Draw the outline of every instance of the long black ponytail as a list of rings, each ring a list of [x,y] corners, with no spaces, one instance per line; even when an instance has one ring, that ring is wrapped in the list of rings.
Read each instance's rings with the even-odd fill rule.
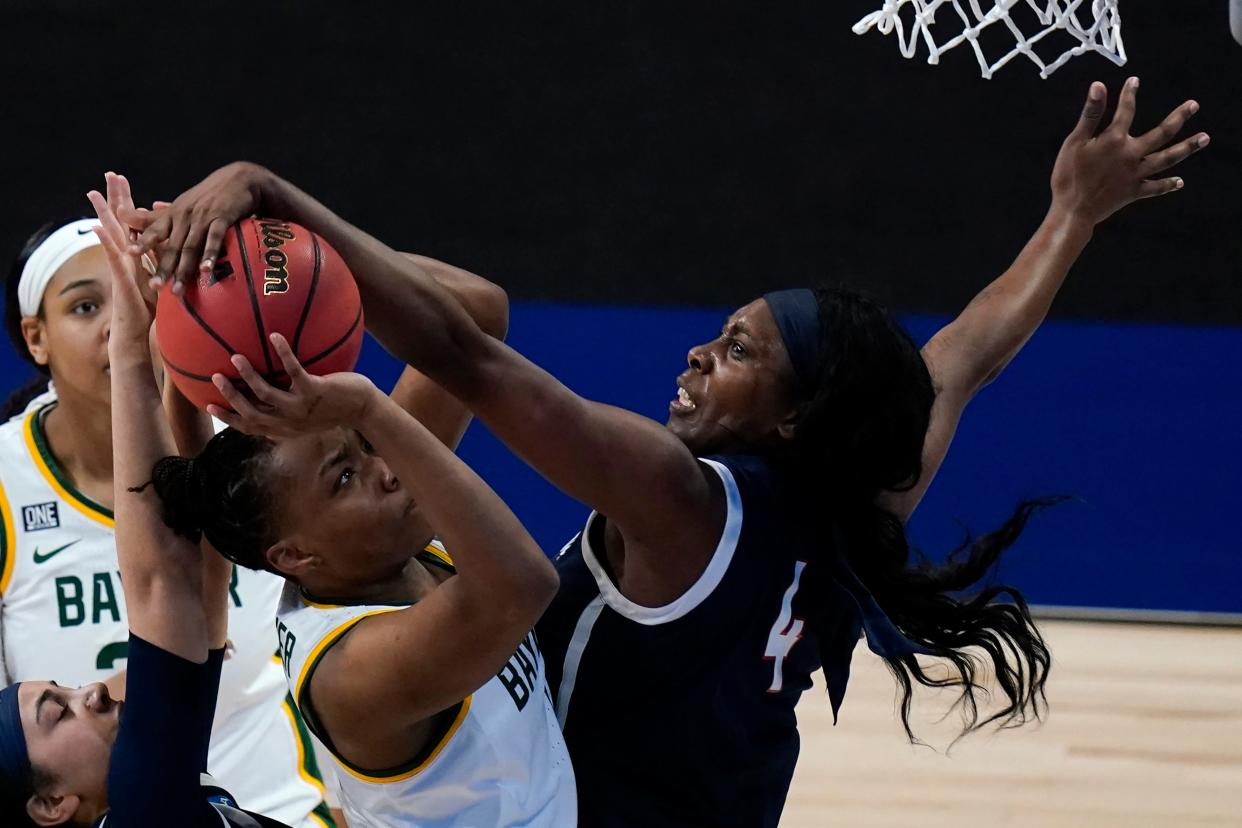
[[[991,723],[1010,728],[1041,717],[1047,706],[1044,690],[1051,662],[1049,651],[1019,590],[1007,585],[980,586],[1002,554],[1016,541],[1032,515],[1059,498],[1024,501],[997,530],[965,542],[938,565],[912,550],[902,520],[883,507],[882,492],[912,489],[923,472],[921,457],[935,396],[932,379],[915,343],[887,311],[860,293],[841,288],[816,289],[820,320],[820,370],[813,397],[805,403],[797,432],[786,458],[830,504],[851,567],[901,633],[953,667],[948,676],[930,675],[913,655],[885,659],[900,688],[900,718],[910,740],[916,741],[909,719],[915,685],[961,687],[962,735]],[[999,710],[981,718],[978,703],[986,672],[991,674],[1006,700]]]

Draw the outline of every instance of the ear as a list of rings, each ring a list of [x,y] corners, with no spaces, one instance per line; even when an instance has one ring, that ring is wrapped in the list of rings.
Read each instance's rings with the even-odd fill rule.
[[[47,366],[49,361],[46,340],[46,328],[44,320],[37,317],[23,317],[20,323],[21,331],[26,343],[27,349],[39,366]]]
[[[56,795],[35,793],[28,801],[26,808],[28,816],[37,826],[58,826],[66,824],[76,814],[81,803],[81,798],[75,795]]]
[[[791,441],[796,437],[800,419],[802,414],[802,406],[799,405],[792,408],[785,417],[777,426],[776,430],[778,435],[782,440]]]
[[[286,539],[277,542],[265,550],[264,557],[269,566],[278,572],[295,580],[301,580],[302,576],[316,568],[319,564],[318,556],[304,550],[292,539]]]

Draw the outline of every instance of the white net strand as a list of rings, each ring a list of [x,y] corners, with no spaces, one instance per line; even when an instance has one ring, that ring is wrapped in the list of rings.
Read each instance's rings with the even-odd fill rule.
[[[861,36],[875,27],[884,36],[895,32],[902,55],[909,59],[915,55],[920,39],[927,45],[929,64],[938,64],[942,54],[967,41],[971,44],[984,78],[991,78],[993,73],[1021,54],[1040,67],[1040,75],[1045,79],[1070,59],[1090,51],[1096,51],[1119,66],[1126,64],[1127,57],[1121,35],[1121,20],[1116,0],[1090,0],[1091,23],[1084,27],[1078,12],[1086,10],[1087,0],[993,0],[987,12],[981,8],[979,0],[884,0],[883,7],[859,20],[852,29]],[[990,63],[979,42],[981,32],[1002,22],[1015,38],[1015,47],[995,61]],[[1050,63],[1045,63],[1033,49],[1036,44],[1057,31],[1066,33],[1078,41],[1078,45],[1066,50]],[[945,6],[950,6],[960,20],[962,29],[946,39],[938,44],[935,37],[936,14]],[[1041,27],[1028,37],[1010,15],[1010,9],[1024,1]],[[905,6],[912,6],[913,16],[908,33],[900,15]]]

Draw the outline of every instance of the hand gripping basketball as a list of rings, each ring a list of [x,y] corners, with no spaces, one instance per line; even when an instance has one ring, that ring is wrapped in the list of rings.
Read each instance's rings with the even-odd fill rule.
[[[208,413],[240,431],[270,438],[293,437],[343,425],[357,425],[362,422],[380,392],[367,377],[354,373],[339,373],[320,376],[309,374],[298,361],[286,339],[279,334],[271,334],[270,341],[290,382],[288,390],[275,387],[266,381],[243,355],[234,355],[231,361],[253,397],[253,401],[240,391],[228,377],[218,373],[211,378],[213,383],[232,410],[214,404],[207,406]]]
[[[1200,107],[1191,99],[1173,110],[1158,126],[1138,137],[1130,136],[1130,130],[1135,116],[1138,78],[1130,78],[1123,86],[1113,120],[1101,130],[1107,103],[1107,89],[1101,82],[1092,83],[1080,121],[1062,145],[1051,179],[1054,206],[1094,225],[1136,200],[1167,194],[1184,187],[1181,177],[1155,178],[1209,144],[1207,133],[1199,133],[1172,145],[1168,145]]]
[[[217,262],[229,228],[240,220],[258,210],[261,202],[263,169],[254,164],[235,162],[217,170],[201,182],[180,195],[172,204],[154,211],[142,211],[131,208],[120,212],[120,218],[141,234],[133,242],[133,252],[156,254],[158,263],[156,278],[163,282],[173,280],[173,293],[180,295],[198,272],[210,272]]]
[[[269,333],[282,333],[303,367],[311,373],[326,374],[353,369],[363,338],[363,311],[358,287],[341,257],[318,235],[296,224],[273,219],[247,218],[229,227],[216,264],[177,293],[169,283],[160,292],[156,328],[164,365],[182,393],[201,408],[225,403],[210,380],[217,373],[240,378],[229,357],[241,353],[274,385],[283,383],[282,372],[268,339]]]

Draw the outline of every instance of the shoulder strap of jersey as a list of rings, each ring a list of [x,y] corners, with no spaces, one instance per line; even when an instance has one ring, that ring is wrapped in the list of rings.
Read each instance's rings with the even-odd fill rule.
[[[433,539],[417,557],[426,562],[451,572],[456,573],[456,569],[451,557],[442,543],[437,539]]]
[[[306,654],[299,656],[291,666],[290,675],[295,702],[302,708],[304,690],[315,670],[331,648],[338,643],[361,622],[373,616],[399,611],[406,607],[363,607],[311,604],[290,614],[281,620],[296,634],[309,635],[310,640],[305,642],[305,646],[297,649]]]
[[[365,620],[378,615],[408,609],[408,606],[359,606],[315,604],[303,599],[305,605],[281,615],[280,622],[286,626],[285,638],[291,633],[298,638],[290,648],[295,654],[290,658],[289,673],[292,694],[307,726],[320,740],[337,761],[340,767],[357,779],[371,784],[390,784],[404,781],[420,773],[443,749],[465,720],[472,704],[473,693],[440,715],[437,730],[431,736],[425,748],[407,762],[394,768],[370,769],[357,767],[340,754],[320,723],[316,713],[306,694],[317,668],[331,649]],[[437,554],[428,546],[427,554]],[[307,644],[300,647],[303,636]]]
[[[67,505],[90,519],[111,529],[116,527],[112,510],[94,501],[76,489],[65,474],[48,446],[42,423],[43,412],[51,408],[54,402],[28,411],[22,426],[24,439],[34,466],[47,484]]]

